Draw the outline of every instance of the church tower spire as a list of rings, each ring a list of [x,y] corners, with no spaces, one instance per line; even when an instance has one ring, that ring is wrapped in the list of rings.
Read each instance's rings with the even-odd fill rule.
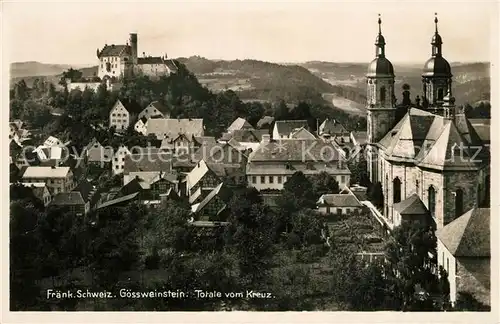
[[[423,91],[423,107],[428,109],[438,114],[442,115],[443,111],[442,106],[444,102],[444,97],[449,93],[451,98],[451,88],[452,78],[451,67],[447,60],[443,57],[442,50],[442,46],[443,42],[441,36],[438,31],[438,20],[437,13],[435,13],[434,24],[435,22],[435,32],[431,41],[431,58],[428,59],[424,66],[424,70],[422,75]]]
[[[369,65],[366,76],[367,80],[367,107],[368,113],[367,120],[368,146],[369,144],[367,160],[368,168],[372,183],[379,181],[379,176],[377,170],[377,149],[376,145],[389,131],[394,125],[396,113],[394,90],[395,77],[392,63],[386,57],[385,47],[386,43],[384,36],[382,34],[382,21],[380,15],[378,17],[378,34],[375,40],[376,56]]]

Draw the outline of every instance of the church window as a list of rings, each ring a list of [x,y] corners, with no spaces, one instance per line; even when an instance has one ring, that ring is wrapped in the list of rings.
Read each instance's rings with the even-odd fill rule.
[[[463,209],[464,209],[463,201],[464,197],[464,193],[462,189],[457,189],[455,193],[455,218],[459,217],[460,216],[464,213]]]
[[[432,217],[434,218],[435,216],[435,207],[436,195],[435,188],[432,186],[430,186],[428,190],[428,208]]]
[[[385,104],[386,98],[386,89],[385,87],[381,87],[380,92],[380,100],[381,104]]]
[[[393,181],[393,203],[397,203],[401,201],[401,182],[399,178],[397,176]]]
[[[420,192],[419,187],[419,180],[417,179],[415,183],[416,189],[416,193],[418,194]]]
[[[438,89],[437,99],[441,101],[442,99],[443,101],[443,95],[444,97],[443,93],[443,89],[441,88]]]

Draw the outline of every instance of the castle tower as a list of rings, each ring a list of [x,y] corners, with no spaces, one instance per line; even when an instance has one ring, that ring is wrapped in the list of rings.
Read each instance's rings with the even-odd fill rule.
[[[375,41],[376,57],[369,65],[367,75],[367,103],[368,117],[367,115],[368,149],[367,156],[368,170],[372,183],[380,181],[377,171],[377,150],[376,143],[384,137],[394,125],[396,111],[395,106],[394,86],[395,80],[393,65],[385,56],[385,39],[381,32],[381,20],[379,15],[378,23],[379,27],[379,32]]]
[[[423,91],[423,107],[434,113],[443,116],[444,112],[443,108],[444,98],[447,94],[451,97],[452,74],[450,65],[442,55],[442,39],[438,32],[438,20],[437,13],[434,20],[435,24],[435,32],[431,41],[432,56],[426,61],[422,75]]]
[[[138,64],[138,43],[137,34],[135,33],[130,33],[130,40],[131,52],[131,56],[132,62],[134,66]]]

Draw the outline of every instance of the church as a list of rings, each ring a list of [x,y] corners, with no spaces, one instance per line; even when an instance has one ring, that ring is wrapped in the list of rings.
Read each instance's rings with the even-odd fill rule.
[[[463,109],[455,106],[455,100],[452,94],[452,68],[443,55],[443,42],[438,30],[438,18],[434,18],[435,32],[431,41],[431,56],[424,64],[422,74],[422,100],[418,95],[413,102],[408,102],[409,94],[403,100],[407,104],[397,106],[394,88],[395,84],[395,73],[392,63],[386,58],[386,42],[381,30],[381,20],[379,16],[379,30],[375,41],[376,57],[369,65],[366,76],[367,88],[367,156],[368,172],[372,183],[381,183],[384,199],[383,215],[391,227],[397,226],[406,221],[425,216],[428,220],[432,219],[436,228],[441,228],[474,207],[489,205],[490,170],[490,154],[466,116]]]

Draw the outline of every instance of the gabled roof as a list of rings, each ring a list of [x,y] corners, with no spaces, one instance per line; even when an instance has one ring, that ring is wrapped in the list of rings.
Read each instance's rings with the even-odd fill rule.
[[[329,162],[343,160],[343,158],[338,148],[331,143],[325,142],[319,139],[312,140],[282,139],[281,140],[271,141],[268,143],[262,143],[257,150],[252,153],[251,160],[252,162],[259,161],[303,161],[301,162],[314,161]]]
[[[84,205],[85,201],[80,193],[80,192],[73,191],[73,192],[62,193],[58,193],[52,200],[51,204],[54,205],[60,206],[75,205]]]
[[[316,137],[304,127],[302,127],[292,132],[291,137],[291,138],[296,139],[315,139]]]
[[[318,200],[317,205],[322,206],[341,207],[353,208],[355,207],[359,208],[363,206],[353,194],[323,194]]]
[[[220,183],[217,187],[210,192],[197,206],[194,210],[193,212],[197,213],[201,211],[210,201],[216,197],[218,197],[223,201],[226,203],[230,201],[229,200],[231,196],[231,192],[227,189],[223,183]]]
[[[352,136],[359,145],[363,145],[367,143],[367,137],[368,139],[367,132],[368,131],[355,131],[351,132]]]
[[[118,56],[123,55],[130,55],[131,53],[131,47],[128,45],[117,45],[114,44],[110,45],[105,45],[103,49],[99,52],[98,57]]]
[[[308,128],[308,125],[307,120],[279,120],[275,122],[275,127],[280,135],[289,135],[294,131],[301,128],[302,127]]]
[[[416,193],[402,201],[393,205],[394,209],[401,215],[427,215],[430,213],[424,203],[420,199]]]
[[[349,133],[345,127],[339,122],[334,119],[330,119],[328,118],[319,126],[319,130],[321,130],[320,135],[325,133],[328,134],[332,135],[337,134],[344,134]]]
[[[189,138],[203,136],[204,130],[203,119],[180,119],[160,118],[155,119],[149,119],[146,124],[146,135],[155,134],[157,138],[162,139],[166,137],[171,138],[176,138],[180,134],[185,134]]]
[[[148,106],[148,107],[150,106],[154,108],[163,114],[168,114],[170,113],[168,108],[160,102],[158,101],[152,101]]]
[[[203,177],[208,171],[209,173],[209,169],[207,165],[204,160],[200,160],[197,164],[186,176],[186,180],[188,185],[191,187],[195,186]]]
[[[253,127],[247,120],[240,117],[239,117],[235,120],[234,120],[232,124],[227,128],[227,132],[232,132],[236,130],[247,129],[253,129]]]
[[[139,193],[137,192],[135,193],[117,198],[116,199],[112,199],[101,204],[97,207],[97,209],[101,209],[107,207],[125,202],[131,201],[137,197]]]
[[[121,103],[130,114],[138,114],[142,111],[142,107],[134,100],[128,99],[118,99],[116,103],[121,102]]]
[[[177,66],[174,60],[166,59],[164,62],[167,67],[172,73],[176,73],[178,70]]]
[[[127,174],[131,172],[145,172],[149,171],[156,172],[162,171],[165,172],[170,172],[172,169],[172,165],[173,157],[171,153],[161,152],[156,153],[144,154],[130,154],[125,156],[124,165],[124,174]]]
[[[100,143],[96,142],[95,144],[87,149],[87,158],[89,162],[109,162],[112,160],[113,156],[113,149],[110,147],[103,147]]]
[[[70,167],[55,167],[35,166],[29,166],[25,171],[22,177],[23,178],[65,178],[70,171]]]
[[[464,214],[437,231],[436,234],[439,239],[454,256],[459,257],[490,257],[491,252],[490,243],[490,208],[474,208]]]
[[[138,65],[147,64],[164,64],[162,57],[138,57],[137,61]]]
[[[270,125],[274,122],[274,117],[270,116],[263,116],[257,123],[257,128],[262,128],[263,126]]]

